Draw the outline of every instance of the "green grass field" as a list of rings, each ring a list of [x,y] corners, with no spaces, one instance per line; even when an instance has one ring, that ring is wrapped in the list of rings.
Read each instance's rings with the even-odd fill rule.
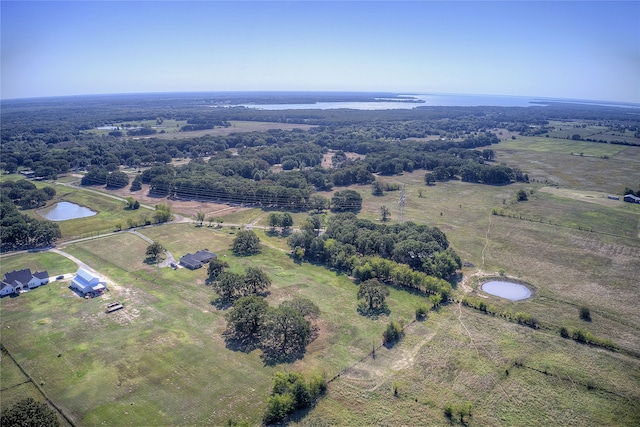
[[[563,139],[547,137],[535,137],[519,136],[514,140],[507,139],[499,143],[499,148],[507,150],[522,150],[538,152],[565,154],[575,154],[579,155],[600,157],[605,156],[614,156],[623,150],[625,146]]]
[[[229,249],[237,229],[201,227],[185,222],[139,229],[141,233],[166,247],[176,258],[206,248],[225,258],[238,273],[248,266],[262,267],[274,281],[268,300],[272,306],[298,295],[312,299],[321,309],[317,337],[308,347],[304,358],[290,365],[264,366],[257,351],[247,354],[227,349],[221,334],[225,327],[223,313],[209,303],[216,296],[205,283],[206,270],[163,269],[144,263],[146,241],[126,231],[64,248],[110,279],[110,290],[101,298],[84,300],[67,289],[68,282],[55,282],[18,297],[0,299],[0,325],[2,343],[76,425],[220,425],[233,418],[259,425],[274,371],[325,372],[332,380],[328,393],[311,412],[295,416],[290,425],[453,425],[460,421],[445,418],[443,406],[468,402],[474,406],[467,425],[597,425],[634,426],[640,424],[640,300],[637,278],[640,273],[640,206],[606,199],[621,186],[637,184],[639,147],[624,147],[626,155],[614,155],[609,159],[572,155],[556,142],[539,151],[501,143],[495,146],[498,161],[519,166],[533,178],[532,182],[496,187],[452,181],[425,187],[423,170],[379,180],[406,185],[405,220],[441,227],[466,264],[463,270],[466,282],[456,284],[459,296],[467,289],[501,313],[527,312],[539,319],[542,329],[534,329],[454,304],[430,312],[426,321],[409,324],[402,341],[391,348],[378,348],[374,358],[366,356],[380,339],[389,318],[369,319],[356,314],[356,286],[348,277],[315,265],[293,263],[284,238],[256,229],[264,244],[262,255],[235,258]],[[534,287],[534,298],[514,303],[478,292],[479,276],[501,271]],[[71,262],[52,253],[29,253],[2,258],[1,272],[27,267],[65,273],[75,268]],[[398,221],[398,191],[374,198],[369,186],[353,186],[363,197],[361,216],[379,222],[381,205],[391,208],[391,223]],[[410,322],[422,297],[392,288],[389,298],[390,318]],[[0,403],[4,409],[22,387],[31,392],[3,357],[0,372],[3,385]],[[620,350],[612,351],[561,338],[557,330],[562,326],[612,340]],[[253,209],[226,216],[225,223],[265,225],[269,212]],[[103,215],[122,215],[113,200],[100,205],[83,192],[71,201],[102,208]],[[107,302],[122,301],[126,308],[108,315],[104,312]],[[579,320],[579,307],[589,306],[592,322]],[[530,200],[516,203],[516,192],[525,189]],[[294,215],[295,227],[305,215]],[[543,177],[561,186],[545,185]],[[77,223],[89,229],[98,223]]]

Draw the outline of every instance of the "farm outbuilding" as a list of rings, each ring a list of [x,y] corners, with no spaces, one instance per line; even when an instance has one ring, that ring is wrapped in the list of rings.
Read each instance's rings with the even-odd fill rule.
[[[634,203],[640,203],[640,197],[630,194],[628,194],[624,196],[624,200],[625,202]]]
[[[71,287],[75,289],[84,295],[88,294],[91,292],[100,292],[106,288],[106,282],[100,280],[100,277],[84,269],[80,268],[72,280]]]

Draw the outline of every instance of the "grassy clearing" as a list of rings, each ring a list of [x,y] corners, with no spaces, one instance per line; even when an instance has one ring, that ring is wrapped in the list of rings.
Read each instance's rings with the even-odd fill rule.
[[[271,129],[280,129],[284,130],[301,129],[306,130],[315,126],[310,125],[269,122],[239,121],[230,121],[231,127],[217,127],[213,129],[209,129],[186,132],[181,132],[180,127],[187,125],[187,121],[168,120],[159,125],[157,125],[155,120],[148,120],[133,122],[124,122],[133,127],[149,126],[156,129],[159,132],[151,137],[170,139],[180,139],[195,138],[210,135],[210,136],[225,135],[241,132],[259,132]],[[111,129],[93,129],[84,132],[96,135],[108,135]],[[119,123],[115,125],[120,125],[123,123]]]
[[[546,333],[511,324],[454,306],[430,314],[428,321],[411,325],[405,338],[391,350],[381,349],[374,358],[358,364],[330,385],[329,398],[322,400],[316,409],[298,425],[311,425],[322,422],[346,425],[450,425],[443,413],[444,404],[470,402],[473,406],[470,424],[475,425],[632,425],[638,421],[637,383],[640,379],[635,371],[629,379],[629,369],[637,369],[637,361],[620,356],[605,354]],[[398,387],[397,397],[393,391],[394,385]]]
[[[640,147],[629,147],[617,146],[620,150],[619,154],[607,159],[549,152],[538,152],[521,149],[505,149],[502,142],[495,147],[497,160],[511,166],[518,165],[522,171],[528,173],[532,182],[544,183],[549,182],[557,184],[562,188],[567,187],[584,190],[605,192],[613,194],[621,194],[625,187],[632,186],[640,181],[640,169],[637,164],[640,159]],[[592,143],[594,145],[605,145]]]
[[[550,121],[550,125],[556,128],[548,133],[550,137],[563,139],[570,138],[574,135],[580,135],[582,139],[588,139],[608,141],[627,141],[638,144],[640,140],[634,136],[635,132],[629,130],[619,131],[621,130],[612,131],[608,127],[589,122],[573,121],[568,122],[554,121]]]
[[[563,154],[573,154],[598,157],[607,156],[611,157],[622,151],[624,146],[582,141],[578,141],[548,137],[534,137],[518,136],[515,140],[509,139],[500,142],[498,146],[500,149],[511,150],[521,150],[550,153]]]
[[[179,128],[187,124],[187,120],[181,120],[165,119],[160,125],[154,120],[129,121],[125,122],[114,123],[113,126],[118,126],[125,136],[127,127],[132,129],[144,127],[150,127],[157,130],[158,134],[154,136],[161,137],[165,134],[169,134],[179,132]],[[83,133],[102,136],[108,135],[113,129],[91,129],[89,130],[83,131]],[[165,132],[161,134],[162,130]]]

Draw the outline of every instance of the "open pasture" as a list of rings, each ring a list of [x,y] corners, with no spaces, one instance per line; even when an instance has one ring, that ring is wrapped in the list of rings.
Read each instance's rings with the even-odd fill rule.
[[[546,137],[539,137],[519,136],[515,139],[507,139],[500,142],[496,147],[497,148],[508,150],[522,150],[546,153],[568,154],[599,157],[606,156],[614,156],[624,149],[625,146],[566,139]]]
[[[505,163],[510,166],[518,166],[523,172],[528,174],[532,182],[543,183],[547,182],[577,189],[598,191],[621,195],[625,187],[633,187],[640,183],[640,168],[637,164],[640,160],[640,147],[634,147],[580,142],[580,144],[589,144],[597,149],[611,149],[610,158],[601,158],[600,155],[590,156],[573,155],[562,151],[562,140],[557,140],[557,144],[548,146],[550,151],[536,151],[525,144],[519,145],[511,144],[516,141],[507,141],[510,145],[505,145],[501,142],[493,148],[496,153],[496,161]],[[570,145],[573,141],[564,141]]]
[[[437,226],[446,233],[452,245],[464,261],[474,266],[462,269],[465,275],[496,274],[501,270],[534,286],[539,297],[522,302],[524,310],[555,327],[568,326],[582,327],[598,336],[611,338],[625,348],[640,353],[640,317],[636,311],[639,304],[637,278],[640,273],[640,206],[606,199],[605,193],[598,193],[602,204],[583,201],[537,184],[515,184],[507,186],[488,186],[452,181],[427,187],[422,183],[423,172],[378,178],[406,185],[405,220]],[[362,217],[380,221],[380,207],[384,205],[391,209],[391,223],[397,222],[399,192],[389,192],[381,197],[372,196],[369,187],[353,187],[363,195]],[[579,322],[577,314],[581,305],[589,306],[600,320],[585,324]],[[522,188],[531,196],[529,201],[516,203],[516,192]],[[501,309],[517,311],[513,303],[492,299]],[[494,209],[506,216],[492,215]],[[581,190],[570,190],[577,195]]]
[[[640,421],[638,360],[593,349],[542,331],[537,331],[452,305],[431,314],[425,322],[415,323],[407,329],[405,338],[390,350],[382,348],[376,352],[376,357],[357,364],[330,384],[328,395],[307,417],[292,425],[456,425],[460,422],[456,414],[450,422],[442,412],[446,404],[458,405],[467,402],[472,404],[471,417],[464,420],[470,425],[634,425]]]
[[[613,130],[609,127],[597,122],[589,121],[585,122],[581,121],[550,121],[549,126],[556,127],[548,133],[550,137],[554,138],[567,139],[579,134],[582,139],[592,139],[598,141],[602,140],[607,142],[614,141],[624,141],[636,144],[640,143],[640,139],[636,137],[634,131],[626,129],[619,129]]]
[[[188,124],[186,120],[163,119],[162,123],[157,123],[156,120],[145,120],[114,123],[113,126],[119,127],[125,137],[128,129],[136,129],[144,127],[148,127],[157,130],[156,134],[148,136],[136,136],[133,138],[147,138],[151,137],[165,139],[182,139],[206,136],[227,135],[239,132],[259,132],[271,129],[279,129],[283,130],[302,129],[306,130],[313,126],[309,125],[268,122],[242,121],[230,121],[231,127],[222,127],[218,126],[213,129],[209,129],[193,131],[181,132],[180,128]],[[101,136],[105,136],[114,130],[109,128],[105,129],[99,129],[98,128],[83,131],[84,133]]]

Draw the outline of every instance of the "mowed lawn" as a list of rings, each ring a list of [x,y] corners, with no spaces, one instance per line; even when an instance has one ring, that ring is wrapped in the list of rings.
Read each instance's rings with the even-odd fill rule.
[[[283,251],[266,247],[261,255],[250,257],[226,256],[233,270],[241,271],[250,265],[263,267],[275,282],[268,300],[273,305],[296,296],[305,296],[315,301],[322,310],[317,339],[310,344],[306,357],[292,365],[265,367],[257,350],[248,355],[227,349],[221,334],[225,327],[223,313],[209,303],[216,295],[204,283],[206,270],[162,269],[144,263],[144,249],[148,243],[131,233],[121,234],[68,246],[65,250],[86,262],[109,279],[109,291],[102,298],[82,299],[68,289],[68,282],[57,282],[16,298],[3,298],[1,302],[2,342],[56,403],[79,425],[113,424],[130,425],[224,424],[228,419],[246,419],[254,424],[259,422],[270,390],[272,373],[276,370],[297,370],[307,372],[325,372],[331,376],[363,357],[379,339],[388,319],[368,319],[357,314],[356,286],[347,278],[318,266],[296,265]],[[163,226],[141,230],[173,250],[198,250],[203,245],[224,255],[232,236],[196,228],[191,224],[166,225],[173,238],[163,243]],[[419,298],[394,289],[390,299],[391,317],[410,320]],[[106,303],[123,302],[126,308],[111,314],[105,314]]]

